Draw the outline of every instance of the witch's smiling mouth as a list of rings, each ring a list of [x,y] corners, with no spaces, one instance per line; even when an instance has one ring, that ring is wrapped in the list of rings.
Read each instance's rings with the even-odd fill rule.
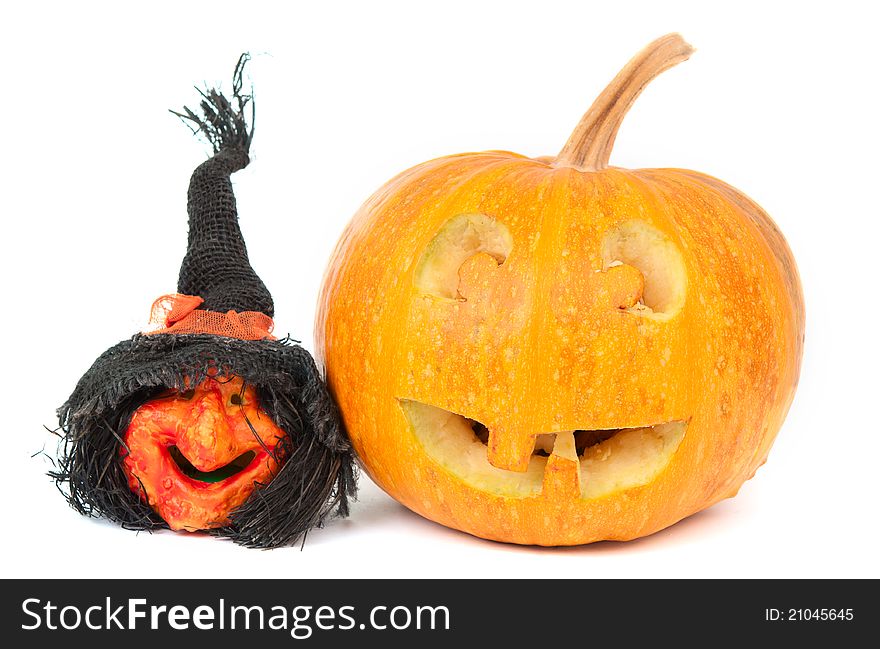
[[[573,477],[580,483],[577,487],[581,498],[592,499],[649,483],[668,465],[686,433],[687,421],[662,422],[639,427],[597,430],[573,430],[537,435],[533,452],[525,472],[509,471],[492,466],[487,457],[488,429],[480,423],[459,414],[413,400],[399,399],[400,404],[414,435],[432,458],[460,479],[481,490],[500,495],[527,497],[542,494],[545,470],[550,460],[578,461],[578,469]]]
[[[186,477],[200,482],[215,483],[225,480],[239,473],[248,467],[257,455],[253,450],[243,453],[226,465],[209,472],[202,472],[194,466],[176,446],[169,446],[168,451],[170,456],[178,468]]]

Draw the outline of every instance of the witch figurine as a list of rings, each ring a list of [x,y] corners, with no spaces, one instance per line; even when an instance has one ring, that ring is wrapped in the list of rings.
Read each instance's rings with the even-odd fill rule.
[[[352,451],[336,407],[310,354],[292,341],[273,337],[274,299],[251,266],[239,224],[230,175],[248,165],[253,128],[253,97],[242,93],[243,54],[234,73],[232,102],[215,89],[202,93],[201,116],[188,109],[178,114],[211,144],[215,155],[195,169],[188,188],[189,243],[180,271],[177,293],[154,301],[150,328],[110,348],[95,361],[58,412],[61,435],[58,469],[51,474],[74,509],[84,515],[104,517],[133,530],[169,529],[207,532],[249,547],[271,548],[295,543],[334,512],[344,517],[355,490]]]

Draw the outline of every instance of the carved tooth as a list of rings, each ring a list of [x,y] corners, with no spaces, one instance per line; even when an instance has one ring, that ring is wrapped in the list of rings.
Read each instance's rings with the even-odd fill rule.
[[[528,468],[531,457],[535,447],[535,435],[528,435],[517,432],[491,429],[489,433],[487,459],[494,467],[510,471],[525,472]]]
[[[573,431],[567,431],[556,434],[556,439],[552,453],[548,459],[544,474],[542,490],[545,496],[555,495],[568,499],[579,497],[580,491],[580,474],[578,458],[576,451]]]
[[[567,431],[556,434],[555,443],[553,447],[552,456],[556,456],[560,458],[567,459],[576,462],[578,461],[574,436],[574,431]]]

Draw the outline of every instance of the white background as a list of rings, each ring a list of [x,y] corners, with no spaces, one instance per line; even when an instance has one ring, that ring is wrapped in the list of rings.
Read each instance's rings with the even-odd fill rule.
[[[117,4],[83,6],[79,3],[2,10],[0,29],[4,81],[0,95],[3,316],[3,430],[1,576],[228,577],[259,576],[743,577],[880,576],[876,552],[880,447],[877,323],[878,166],[877,22],[869,3],[567,2],[444,2],[430,3],[178,3],[154,2],[137,11]],[[194,534],[137,534],[74,514],[44,475],[51,465],[35,451],[55,452],[53,412],[99,353],[143,327],[153,298],[174,290],[186,239],[185,197],[189,175],[208,151],[165,109],[195,103],[194,82],[228,83],[239,52],[250,51],[258,111],[252,165],[234,177],[242,224],[254,266],[275,295],[277,330],[312,344],[314,308],[322,272],[336,239],[360,203],[394,174],[420,161],[454,152],[502,148],[534,156],[556,153],[587,106],[623,64],[650,40],[678,30],[698,49],[691,60],[664,74],[645,92],[625,121],[611,161],[620,167],[689,167],[723,178],[760,202],[784,231],[800,265],[809,316],[801,388],[767,463],[736,497],[642,541],[560,549],[524,548],[482,541],[423,520],[397,504],[364,478],[351,518],[311,533],[305,546],[260,553]]]

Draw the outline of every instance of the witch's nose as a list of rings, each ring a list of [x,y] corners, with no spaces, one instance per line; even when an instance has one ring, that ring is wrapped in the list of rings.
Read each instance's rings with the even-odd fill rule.
[[[237,446],[224,409],[221,395],[212,391],[193,399],[190,417],[181,423],[176,446],[197,470],[205,472],[213,471],[230,463],[237,455]]]

